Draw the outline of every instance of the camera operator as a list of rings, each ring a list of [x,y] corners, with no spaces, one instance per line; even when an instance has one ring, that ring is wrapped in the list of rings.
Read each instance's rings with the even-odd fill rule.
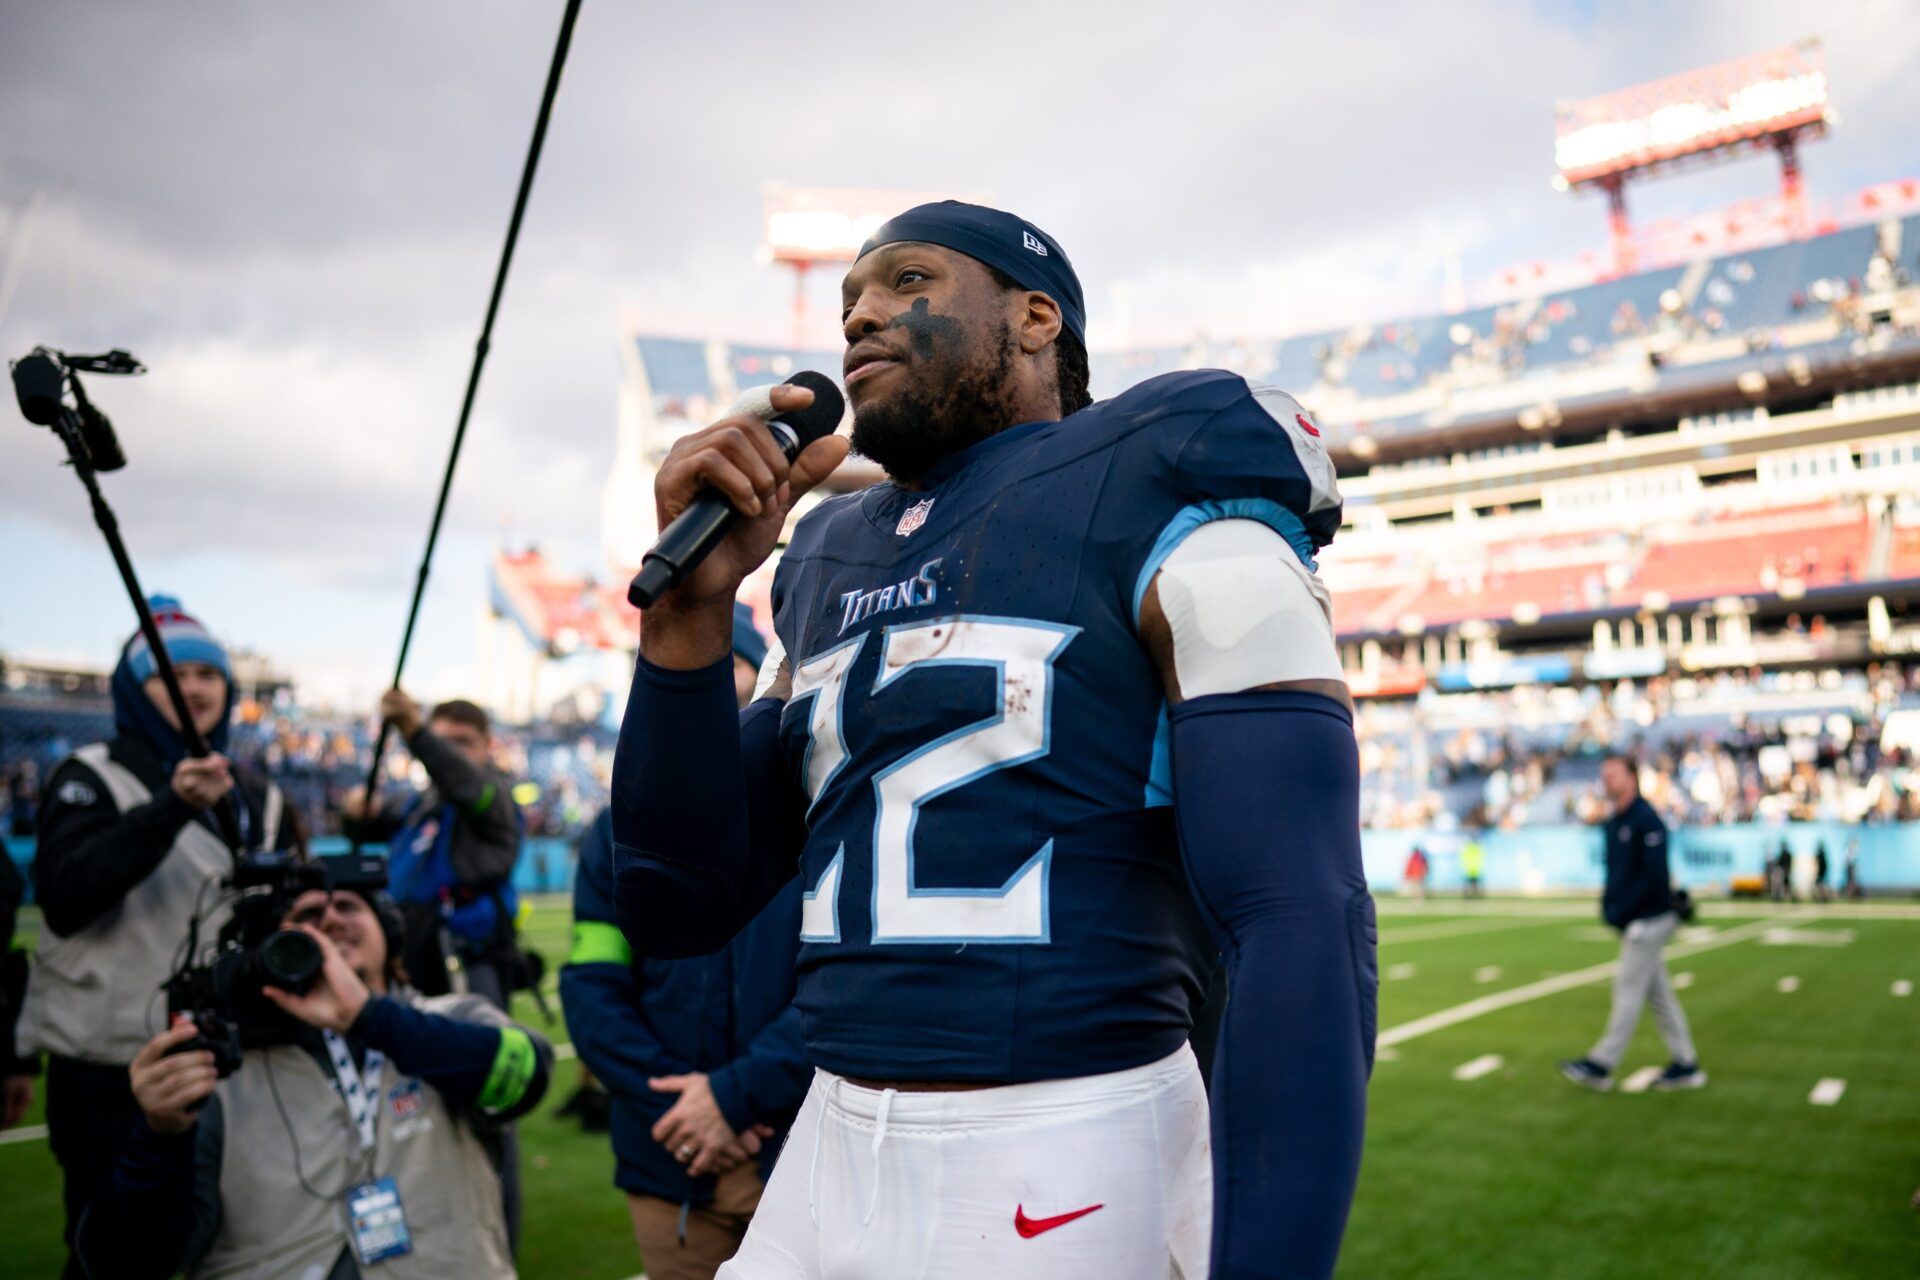
[[[116,736],[78,751],[52,771],[45,789],[32,880],[44,925],[19,1027],[23,1052],[47,1051],[46,1112],[51,1148],[63,1170],[68,1242],[94,1182],[110,1165],[138,1113],[127,1080],[128,1063],[166,1020],[161,985],[178,963],[191,921],[202,909],[201,937],[210,939],[224,917],[214,886],[234,867],[234,853],[215,832],[208,810],[230,799],[246,846],[305,851],[299,819],[271,785],[236,771],[224,755],[234,694],[227,651],[171,597],[154,596],[150,605],[195,725],[213,750],[205,759],[191,759],[151,649],[138,631],[126,645],[110,681]]]
[[[440,703],[423,723],[420,707],[397,687],[381,696],[380,715],[398,729],[410,751],[426,770],[431,786],[400,814],[386,815],[357,788],[344,797],[346,832],[359,840],[389,843],[393,893],[407,919],[409,950],[403,960],[419,989],[429,995],[448,992],[448,961],[459,960],[469,989],[505,1010],[513,988],[515,895],[509,879],[519,854],[523,825],[507,778],[492,765],[490,723],[483,709],[463,699]]]
[[[308,1277],[349,1280],[366,1272],[390,1279],[513,1277],[498,1177],[480,1135],[537,1106],[550,1080],[553,1053],[547,1042],[473,994],[424,997],[404,984],[404,922],[387,894],[334,874],[327,889],[309,889],[294,898],[282,924],[314,935],[323,954],[320,974],[304,994],[261,989],[291,1019],[285,1042],[249,1049],[238,1072],[217,1081],[212,1054],[188,1046],[197,1029],[185,1019],[144,1045],[129,1072],[141,1115],[130,1142],[82,1220],[75,1247],[93,1277],[163,1277],[183,1268],[190,1276]]]

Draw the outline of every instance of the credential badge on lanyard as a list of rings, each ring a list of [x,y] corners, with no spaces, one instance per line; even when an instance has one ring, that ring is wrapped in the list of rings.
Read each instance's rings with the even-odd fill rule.
[[[323,1038],[331,1057],[334,1073],[349,1114],[358,1132],[362,1151],[371,1150],[375,1144],[380,1078],[385,1059],[378,1049],[369,1048],[365,1054],[364,1070],[356,1069],[345,1039],[330,1029],[323,1031]]]

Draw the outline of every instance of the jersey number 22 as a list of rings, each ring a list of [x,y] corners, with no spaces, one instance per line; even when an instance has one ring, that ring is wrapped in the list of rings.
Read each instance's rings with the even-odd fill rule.
[[[875,699],[908,670],[942,666],[986,667],[996,674],[996,705],[987,717],[928,742],[873,776],[877,805],[873,836],[872,942],[877,943],[1044,943],[1049,939],[1048,886],[1052,844],[1049,840],[998,888],[927,887],[916,884],[914,840],[922,806],[936,797],[996,771],[1037,759],[1049,751],[1053,664],[1079,628],[1049,623],[966,615],[883,630],[879,671],[868,696]],[[850,675],[869,636],[864,634],[795,667],[789,712],[808,699],[808,746],[801,771],[810,804],[815,803],[847,760],[842,726]],[[839,897],[847,849],[844,842],[804,901],[801,939],[810,942],[841,942]]]

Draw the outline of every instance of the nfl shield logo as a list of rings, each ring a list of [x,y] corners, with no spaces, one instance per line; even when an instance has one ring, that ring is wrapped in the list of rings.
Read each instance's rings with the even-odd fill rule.
[[[896,528],[896,535],[904,537],[910,535],[924,525],[935,500],[928,497],[907,509],[901,516]]]

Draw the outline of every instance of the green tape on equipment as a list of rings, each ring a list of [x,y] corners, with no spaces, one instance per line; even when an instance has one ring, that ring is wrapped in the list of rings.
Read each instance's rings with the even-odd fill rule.
[[[567,962],[572,964],[610,963],[626,966],[632,963],[631,947],[616,925],[600,922],[575,922],[572,932],[572,948]]]
[[[501,1030],[501,1041],[488,1077],[478,1099],[479,1107],[491,1112],[505,1111],[518,1103],[525,1094],[538,1069],[538,1056],[530,1035],[520,1028],[509,1026]]]

